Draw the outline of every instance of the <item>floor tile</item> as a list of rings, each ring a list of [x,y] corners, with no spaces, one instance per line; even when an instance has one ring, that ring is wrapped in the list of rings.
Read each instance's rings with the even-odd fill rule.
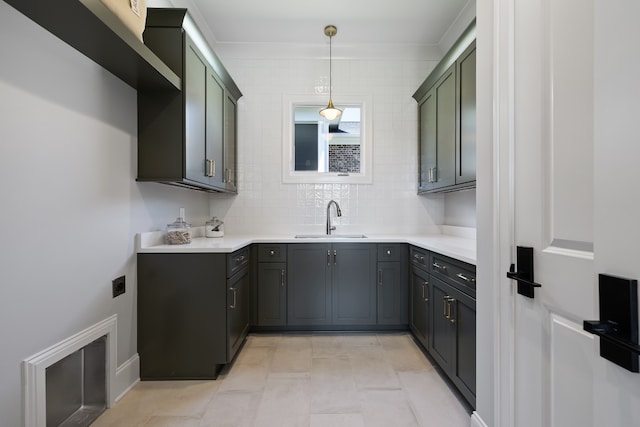
[[[445,425],[449,427],[467,427],[469,423],[469,416],[457,397],[449,390],[448,386],[435,369],[430,371],[410,372],[399,372],[399,377],[407,396],[422,427],[435,427]]]
[[[469,425],[468,405],[463,404],[417,346],[408,333],[321,333],[315,334],[250,334],[234,362],[224,368],[216,381],[142,381],[95,421],[92,427],[360,427],[415,427],[465,427]]]
[[[361,413],[357,413],[355,414],[312,414],[310,418],[310,427],[365,427],[364,419]]]
[[[144,427],[198,427],[199,422],[199,418],[187,417],[160,416],[159,416],[152,416],[148,422],[144,424]]]
[[[399,427],[419,427],[420,425],[403,390],[369,390],[364,392],[365,398],[362,412],[366,427],[386,427],[390,426]],[[442,426],[450,427],[450,424],[442,424]]]
[[[259,403],[262,397],[262,390],[258,392],[220,392],[215,395],[209,404],[199,424],[200,427],[251,427],[254,423]]]
[[[304,427],[309,425],[310,378],[270,378],[263,393],[257,412],[254,425],[257,427]]]

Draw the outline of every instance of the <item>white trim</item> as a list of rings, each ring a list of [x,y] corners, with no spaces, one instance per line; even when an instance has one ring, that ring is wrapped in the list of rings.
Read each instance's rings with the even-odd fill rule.
[[[479,414],[475,411],[474,411],[470,419],[470,427],[488,427],[488,426],[482,419]]]
[[[111,407],[115,400],[113,390],[116,378],[117,338],[117,313],[108,318],[26,359],[22,362],[23,379],[24,423],[25,427],[46,427],[46,368],[87,345],[99,338],[106,335],[106,390],[107,406]]]
[[[136,352],[133,356],[118,367],[116,373],[116,381],[113,388],[113,393],[115,396],[114,403],[122,399],[140,380],[139,376],[140,368],[140,361],[139,356]]]
[[[284,94],[282,98],[282,183],[286,184],[295,183],[333,183],[356,184],[373,184],[373,134],[372,130],[373,112],[373,96],[364,94],[340,94],[334,97],[334,104],[339,105],[359,105],[361,109],[361,173],[353,173],[348,176],[341,176],[337,173],[293,172],[294,158],[293,150],[294,142],[294,109],[296,105],[313,105],[324,106],[328,101],[328,94]]]

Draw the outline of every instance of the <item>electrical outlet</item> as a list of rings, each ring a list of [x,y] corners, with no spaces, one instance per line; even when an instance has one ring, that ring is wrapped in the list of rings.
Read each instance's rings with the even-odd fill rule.
[[[123,275],[113,280],[112,283],[113,298],[125,293],[126,289],[125,282],[125,276]]]

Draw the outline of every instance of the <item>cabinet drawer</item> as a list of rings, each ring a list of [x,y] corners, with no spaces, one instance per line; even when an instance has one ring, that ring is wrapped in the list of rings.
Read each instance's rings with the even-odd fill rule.
[[[286,262],[286,244],[258,244],[258,262]]]
[[[475,298],[476,284],[476,274],[475,267],[466,263],[434,253],[432,253],[430,271],[432,275],[441,279]]]
[[[412,246],[410,250],[410,259],[413,264],[420,267],[424,268],[428,270],[429,260],[429,251]]]
[[[401,261],[403,248],[404,245],[400,244],[390,244],[377,244],[377,261]]]
[[[242,268],[249,263],[249,247],[246,247],[235,252],[227,256],[227,277],[230,277]]]

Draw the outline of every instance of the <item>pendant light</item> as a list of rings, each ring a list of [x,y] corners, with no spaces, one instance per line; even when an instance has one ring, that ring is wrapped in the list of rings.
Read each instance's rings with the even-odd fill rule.
[[[328,106],[320,111],[319,114],[325,118],[330,121],[334,120],[342,114],[341,110],[334,107],[332,100],[332,59],[331,42],[332,38],[337,32],[337,28],[333,25],[327,25],[324,29],[324,34],[329,37],[330,41],[330,71],[329,75],[330,79],[329,90],[330,94]]]

